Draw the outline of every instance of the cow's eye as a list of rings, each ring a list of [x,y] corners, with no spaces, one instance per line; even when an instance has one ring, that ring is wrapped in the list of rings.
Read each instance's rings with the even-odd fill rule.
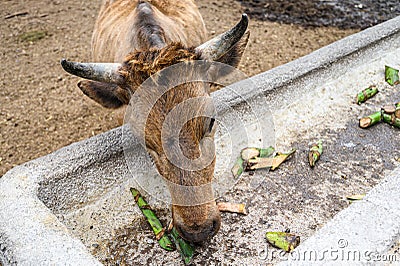
[[[208,132],[212,132],[214,127],[215,122],[215,118],[211,118],[210,120],[209,129],[208,127]]]

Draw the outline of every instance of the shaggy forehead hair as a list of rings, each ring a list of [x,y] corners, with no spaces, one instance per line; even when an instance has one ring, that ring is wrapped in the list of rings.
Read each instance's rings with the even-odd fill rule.
[[[146,145],[160,154],[162,151],[160,130],[168,113],[181,103],[192,98],[208,96],[209,86],[205,83],[198,81],[191,82],[190,78],[193,72],[202,71],[196,65],[185,64],[178,68],[179,73],[172,73],[168,71],[164,74],[160,71],[172,65],[184,62],[192,62],[196,60],[200,60],[201,54],[193,48],[186,48],[180,43],[173,43],[161,49],[152,49],[145,51],[137,51],[129,54],[125,59],[123,66],[120,72],[125,78],[128,84],[132,86],[131,89],[135,90],[140,86],[151,76],[153,86],[165,86],[169,89],[162,95],[159,98],[152,108],[146,123]],[[178,114],[187,122],[183,125],[175,125],[181,128],[180,141],[180,145],[185,146],[184,153],[195,153],[185,155],[189,157],[194,157],[198,156],[198,144],[207,130],[210,119],[204,117],[204,112],[208,108],[206,103],[201,101],[190,105],[192,106],[192,112]],[[169,88],[169,85],[174,83],[173,79],[177,79],[179,85]],[[188,76],[188,82],[182,83],[186,78],[180,76]],[[189,117],[195,112],[195,116]]]
[[[186,48],[180,43],[172,43],[161,49],[151,49],[143,51],[136,51],[129,54],[124,61],[124,66],[120,72],[126,79],[130,83],[139,85],[143,83],[146,79],[167,67],[178,63],[199,60],[201,55],[195,51],[195,48]]]

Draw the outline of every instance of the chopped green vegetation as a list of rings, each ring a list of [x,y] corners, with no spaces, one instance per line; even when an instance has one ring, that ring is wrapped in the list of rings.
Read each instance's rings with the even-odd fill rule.
[[[300,243],[300,237],[290,233],[284,232],[267,232],[266,234],[266,238],[267,240],[270,244],[287,252],[290,252],[294,250]]]
[[[385,66],[385,80],[389,85],[393,86],[399,84],[399,70],[393,68],[388,66]]]

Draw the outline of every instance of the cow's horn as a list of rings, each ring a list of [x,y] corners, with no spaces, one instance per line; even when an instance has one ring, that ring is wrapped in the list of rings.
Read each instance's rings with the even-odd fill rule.
[[[217,36],[201,45],[196,48],[197,51],[201,52],[203,58],[211,60],[217,60],[231,49],[242,37],[246,31],[248,24],[248,18],[247,14],[243,14],[241,19],[239,23],[231,29]]]
[[[120,75],[118,71],[122,65],[118,63],[83,63],[67,61],[66,59],[62,59],[61,64],[64,70],[71,74],[87,79],[103,82],[119,84],[123,83],[123,79],[121,75]]]

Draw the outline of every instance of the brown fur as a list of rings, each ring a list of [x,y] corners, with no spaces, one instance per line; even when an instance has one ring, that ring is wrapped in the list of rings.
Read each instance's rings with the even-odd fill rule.
[[[161,49],[150,49],[146,51],[136,51],[128,55],[125,59],[124,64],[124,69],[121,71],[128,83],[133,84],[137,87],[141,85],[148,78],[165,68],[178,63],[196,60],[200,60],[200,55],[195,53],[194,48],[186,48],[180,43],[172,43]]]
[[[80,81],[79,86],[84,93],[107,108],[117,108],[128,103],[131,96],[144,81],[151,77],[157,83],[173,77],[160,77],[160,71],[172,65],[186,61],[186,71],[192,71],[190,62],[202,59],[202,55],[194,49],[205,41],[206,33],[204,23],[193,0],[150,0],[146,1],[130,0],[105,0],[101,8],[92,38],[92,54],[95,62],[124,62],[120,72],[125,82],[119,85],[90,81]],[[205,157],[209,159],[209,164],[201,170],[184,170],[169,161],[161,143],[161,130],[168,114],[179,104],[196,97],[208,97],[210,85],[200,82],[190,82],[174,87],[160,97],[150,111],[145,127],[145,137],[146,147],[153,159],[160,174],[168,181],[173,203],[172,209],[175,228],[185,238],[194,242],[201,242],[215,234],[220,227],[220,215],[215,202],[212,198],[211,184],[215,166],[214,137],[213,120],[202,115],[209,106],[206,102],[197,102],[190,106],[190,110],[178,114],[187,123],[173,126],[180,129],[178,140],[180,149],[185,157],[193,160]],[[248,39],[248,34],[220,59],[221,62],[237,66]],[[212,200],[195,206],[180,206],[176,202],[197,202],[205,198]],[[188,193],[180,191],[181,187],[203,186],[205,188]],[[172,149],[172,157],[179,151]],[[167,147],[175,147],[171,141]],[[187,72],[176,75],[186,75]]]
[[[187,49],[178,43],[173,43],[160,50],[153,49],[148,51],[138,52],[133,52],[126,57],[123,68],[120,72],[126,81],[127,87],[134,91],[139,86],[147,79],[168,66],[183,62],[188,62],[199,59],[200,55],[196,53],[192,48]],[[209,91],[209,87],[205,86],[199,82],[190,82],[172,88],[157,101],[149,115],[148,122],[146,125],[146,146],[150,149],[154,151],[159,155],[163,155],[163,150],[161,144],[161,131],[166,115],[179,104],[189,99],[201,96],[208,96]],[[204,124],[207,122],[210,123],[210,120],[203,117],[189,118],[187,122],[182,129],[180,136],[180,142],[182,150],[185,156],[191,159],[196,159],[199,155],[199,151],[198,146],[200,141],[209,129],[209,125]],[[197,106],[193,106],[194,113],[201,115],[205,108],[201,103]],[[188,182],[207,183],[197,178]],[[164,176],[172,174],[165,171],[161,170]],[[175,182],[184,185],[189,185],[182,182]],[[159,166],[160,170],[165,168],[165,166]],[[166,179],[170,180],[175,179],[172,177]],[[167,168],[173,167],[169,164]]]
[[[125,57],[129,53],[136,50],[141,50],[148,45],[142,43],[147,39],[142,36],[143,31],[139,31],[138,22],[144,21],[143,14],[138,17],[138,0],[116,0],[114,1],[104,1],[99,13],[96,23],[92,39],[92,56],[95,62],[121,62]],[[161,26],[166,43],[176,42],[180,42],[186,47],[192,47],[197,46],[206,41],[206,29],[202,18],[193,0],[153,0],[144,2],[150,3],[155,25]]]
[[[215,158],[213,138],[213,124],[209,118],[195,116],[201,115],[207,106],[201,102],[196,105],[191,105],[193,111],[181,114],[183,116],[188,115],[187,120],[180,132],[179,139],[179,146],[185,156],[190,159],[197,159],[201,154],[201,150],[212,151],[211,163],[203,169],[196,171],[188,171],[173,164],[167,157],[161,143],[161,131],[165,118],[178,104],[199,96],[208,96],[209,87],[200,82],[190,82],[174,87],[157,100],[148,117],[145,129],[145,138],[146,146],[151,155],[160,174],[172,184],[176,184],[182,186],[197,186],[211,184],[215,165]],[[120,72],[126,81],[125,87],[131,90],[131,94],[146,80],[150,77],[154,77],[160,71],[167,67],[178,63],[189,62],[200,59],[201,55],[195,52],[193,48],[185,48],[181,43],[172,43],[160,50],[154,48],[147,51],[136,51],[127,56]],[[216,233],[220,225],[220,216],[214,201],[195,206],[173,206],[174,224],[183,237],[195,242],[202,241]],[[182,194],[172,185],[170,191],[174,202],[195,202],[205,197],[203,191],[194,191],[188,194]],[[199,144],[206,138],[212,140],[207,144]],[[184,64],[188,66],[185,70],[191,71],[190,65]],[[208,193],[212,197],[211,186]],[[158,77],[161,81],[164,77]]]

